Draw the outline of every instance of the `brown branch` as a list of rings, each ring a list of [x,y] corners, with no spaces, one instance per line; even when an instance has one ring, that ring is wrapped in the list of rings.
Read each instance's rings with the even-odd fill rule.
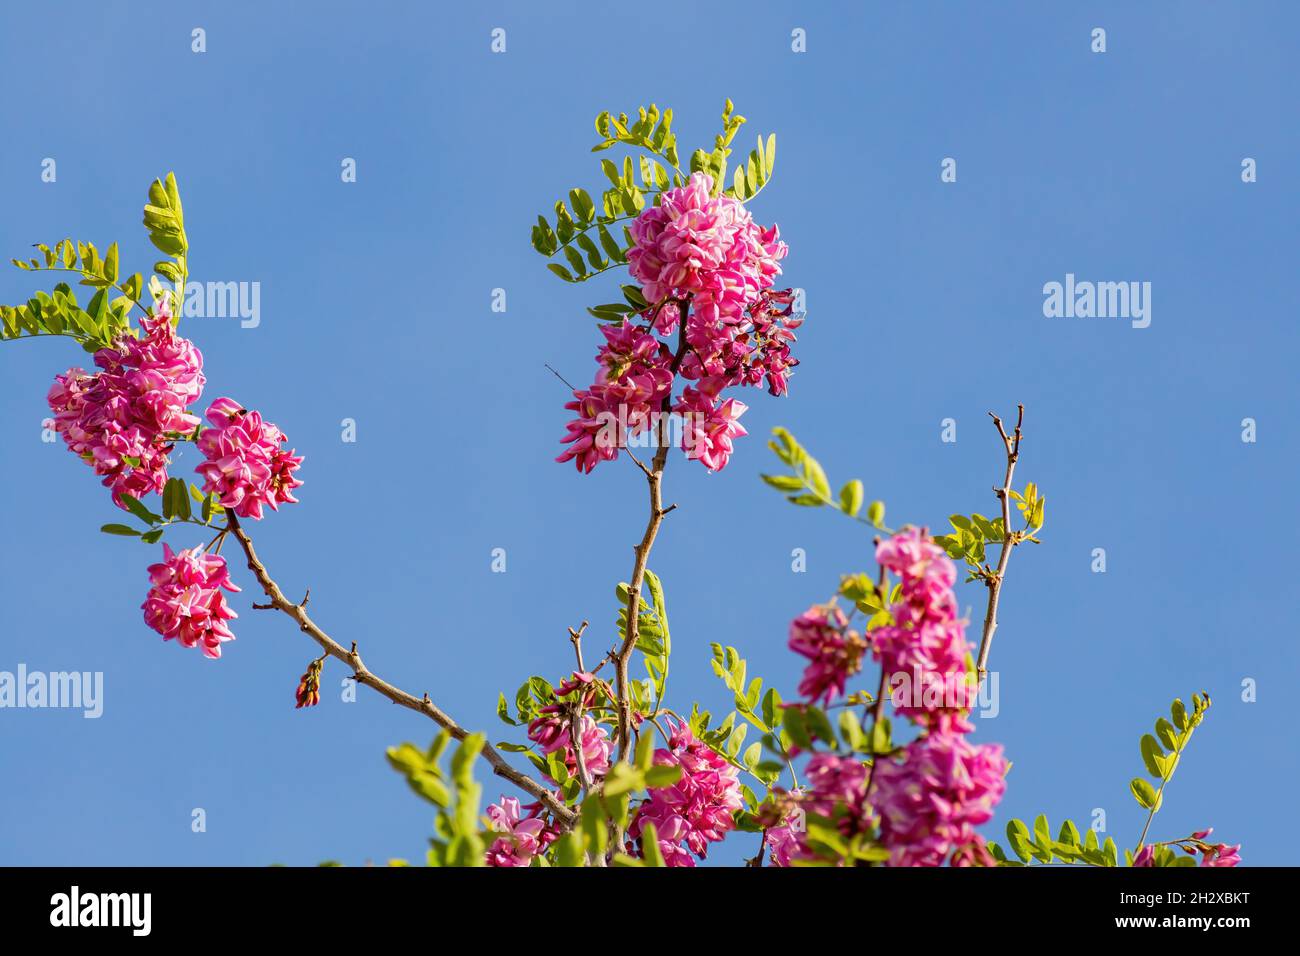
[[[1003,537],[997,569],[987,574],[984,579],[990,591],[977,663],[978,682],[982,685],[987,673],[987,664],[993,637],[998,625],[997,618],[998,603],[1011,553],[1020,540],[1011,527],[1010,500],[1014,471],[1019,456],[1024,410],[1022,403],[1018,408],[1018,417],[1013,433],[1008,435],[1000,418],[994,412],[989,413],[1004,444],[1006,455],[1006,470],[1002,486],[993,488],[1000,501],[1003,523]]]
[[[664,517],[677,506],[663,507],[662,476],[668,457],[672,386],[662,398],[657,449],[649,468],[637,461],[647,480],[649,499],[649,513],[642,539],[634,548],[634,567],[628,586],[625,638],[614,655],[616,698],[618,726],[619,761],[628,762],[631,756],[632,725],[628,668],[631,656],[639,639],[640,609],[640,596],[650,553]],[[677,301],[679,313],[679,331],[677,347],[670,369],[674,381],[690,345],[685,338],[691,296]],[[614,853],[624,849],[625,835],[622,827],[612,825],[608,854],[611,859]]]
[[[423,714],[447,731],[458,741],[469,735],[455,720],[435,705],[427,694],[417,697],[387,682],[367,669],[353,642],[347,650],[320,628],[305,611],[306,597],[298,604],[288,601],[257,555],[252,542],[233,512],[227,510],[228,528],[239,543],[247,559],[248,566],[271,603],[259,607],[281,611],[294,620],[301,631],[313,639],[326,654],[341,661],[353,670],[356,681],[376,691],[394,703]],[[545,805],[562,824],[572,827],[577,819],[576,814],[559,800],[546,786],[512,767],[495,748],[487,744],[481,754],[497,775],[507,780]]]
[[[649,495],[649,516],[641,541],[634,547],[634,566],[628,589],[625,638],[615,658],[616,686],[617,690],[619,759],[625,761],[629,759],[631,734],[630,689],[628,678],[628,663],[639,638],[640,596],[649,556],[663,519],[676,505],[664,509],[662,494],[662,476],[669,450],[669,420],[672,392],[671,387],[662,400],[659,427],[659,443],[649,469],[641,466],[646,475]],[[679,332],[677,348],[670,369],[674,380],[688,349],[686,330],[690,301],[688,297],[677,301],[679,313]]]

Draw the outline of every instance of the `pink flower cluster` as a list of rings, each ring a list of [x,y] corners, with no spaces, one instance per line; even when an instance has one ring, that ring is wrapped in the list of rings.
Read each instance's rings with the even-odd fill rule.
[[[640,840],[646,823],[654,823],[659,848],[667,865],[692,867],[696,864],[692,853],[702,859],[706,857],[709,843],[720,841],[734,826],[734,812],[744,806],[737,769],[706,744],[696,738],[685,724],[675,725],[670,721],[669,749],[657,749],[653,763],[663,766],[681,766],[682,774],[677,782],[666,787],[650,789],[648,797],[640,806],[628,830],[629,836]]]
[[[499,802],[488,807],[486,813],[492,831],[504,834],[492,842],[486,853],[486,865],[494,867],[528,867],[533,858],[543,853],[558,836],[556,829],[543,818],[540,804],[531,805],[526,815],[518,799],[503,796]]]
[[[952,854],[954,864],[991,865],[991,858],[974,828],[990,819],[1005,790],[1006,763],[999,745],[972,746],[961,733],[933,732],[918,738],[906,747],[902,762],[880,757],[873,784],[873,802],[880,816],[880,842],[891,851],[890,866],[939,866]]]
[[[790,624],[788,645],[791,650],[810,660],[798,688],[798,693],[812,703],[822,700],[827,704],[844,693],[847,678],[860,670],[866,646],[859,634],[848,627],[848,619],[838,606],[815,605]]]
[[[968,648],[953,592],[956,574],[953,564],[923,530],[908,529],[877,546],[877,563],[900,578],[900,600],[890,608],[892,621],[869,633],[871,651],[890,680],[893,708],[919,724],[923,734],[903,749],[900,757],[877,755],[872,776],[858,758],[823,754],[815,755],[806,768],[808,791],[793,797],[796,811],[836,817],[845,835],[868,832],[879,826],[879,843],[890,852],[890,866],[991,864],[992,858],[974,827],[987,821],[1004,791],[1006,764],[999,746],[969,744],[964,735],[974,729],[967,718],[977,688],[967,675]],[[848,618],[835,605],[814,607],[791,624],[789,647],[810,660],[798,692],[811,703],[830,702],[844,692],[846,679],[859,669],[868,644],[848,627]],[[783,865],[808,852],[789,814],[766,833],[774,864]]]
[[[671,369],[673,359],[667,348],[644,327],[625,321],[600,327],[606,341],[596,356],[599,368],[596,382],[588,389],[575,391],[573,401],[566,404],[565,408],[576,413],[576,418],[566,426],[566,434],[562,441],[570,445],[556,461],[574,460],[578,470],[588,473],[601,461],[614,460],[628,441],[655,426],[658,414],[671,390],[674,375]]]
[[[76,367],[57,377],[47,396],[54,415],[54,429],[61,434],[68,448],[88,463],[112,491],[114,501],[121,507],[123,492],[139,499],[152,492],[161,492],[168,479],[167,469],[174,436],[191,431],[200,421],[186,410],[201,395],[204,383],[202,354],[191,342],[175,334],[167,298],[159,303],[155,314],[139,320],[143,338],[122,337],[114,347],[96,351],[94,361],[102,371],[91,373]]]
[[[650,305],[635,322],[628,319],[601,328],[607,341],[596,356],[599,368],[594,385],[577,391],[565,408],[575,413],[561,441],[568,446],[556,461],[571,461],[587,474],[601,461],[614,460],[629,441],[650,432],[645,441],[680,443],[687,453],[713,472],[726,466],[736,438],[747,433],[738,420],[748,407],[734,398],[722,400],[721,393],[727,387],[766,384],[773,396],[786,393],[789,370],[797,364],[789,349],[802,318],[793,314],[793,293],[770,291],[786,248],[775,229],[757,227],[743,203],[725,196],[712,196],[713,181],[707,174],[695,173],[684,186],[663,191],[657,204],[643,211],[629,229],[634,243],[628,254],[629,269]],[[672,399],[673,384],[678,374],[696,384]],[[656,337],[656,332],[666,336],[679,333],[675,349]],[[671,434],[673,422],[680,422],[678,437]]]
[[[922,529],[907,529],[877,547],[878,564],[901,577],[901,599],[889,609],[894,621],[872,632],[873,654],[888,676],[894,709],[931,730],[969,732],[972,728],[965,716],[975,702],[977,688],[965,669],[969,648],[964,634],[966,622],[958,617],[956,598],[952,589],[957,575],[953,563]]]
[[[683,187],[665,191],[657,204],[641,212],[630,228],[633,244],[628,254],[629,271],[643,286],[646,300],[653,304],[667,299],[692,297],[694,310],[703,323],[738,322],[760,291],[771,287],[780,270],[777,262],[787,253],[776,228],[759,228],[742,202],[723,196],[713,197],[713,177],[696,172]]]
[[[781,823],[766,829],[766,842],[772,863],[778,867],[791,866],[791,860],[808,857],[802,835],[806,830],[806,815],[810,813],[829,818],[842,811],[837,824],[846,838],[869,831],[875,824],[875,815],[867,800],[868,769],[858,758],[822,753],[814,756],[805,767],[807,787],[791,794],[792,805]]]
[[[145,622],[167,640],[176,639],[184,647],[201,647],[204,655],[213,659],[221,657],[221,644],[235,639],[226,622],[238,616],[227,604],[222,589],[233,592],[240,590],[230,579],[225,559],[217,555],[205,554],[196,548],[174,552],[164,543],[164,561],[147,568],[152,586],[142,606]]]
[[[203,491],[215,493],[219,503],[241,517],[262,518],[264,505],[276,511],[281,503],[297,503],[291,491],[304,483],[293,475],[304,460],[282,446],[288,439],[274,424],[264,422],[259,412],[246,410],[232,399],[223,397],[214,401],[205,415],[213,427],[202,431],[197,442],[198,447],[207,460],[195,468],[205,480]]]
[[[576,754],[572,745],[572,731],[573,721],[569,713],[569,704],[562,700],[579,691],[585,695],[584,706],[591,704],[592,675],[586,672],[576,672],[554,689],[561,701],[540,708],[539,715],[529,723],[527,735],[529,739],[540,745],[543,756],[562,750],[566,770],[572,776],[578,773]],[[594,783],[603,779],[610,766],[611,744],[606,727],[585,714],[579,720],[581,751],[585,768]]]
[[[948,859],[955,865],[988,865],[993,861],[975,827],[989,820],[1004,791],[1006,766],[1000,745],[971,745],[963,735],[974,729],[967,718],[978,688],[965,671],[969,651],[954,595],[955,567],[923,529],[909,529],[878,545],[877,563],[900,576],[901,600],[890,608],[892,623],[873,631],[873,652],[886,674],[891,675],[891,699],[897,712],[911,718],[923,728],[923,734],[904,749],[901,762],[881,756],[876,768],[872,801],[880,815],[880,843],[891,851],[891,866],[938,866]]]

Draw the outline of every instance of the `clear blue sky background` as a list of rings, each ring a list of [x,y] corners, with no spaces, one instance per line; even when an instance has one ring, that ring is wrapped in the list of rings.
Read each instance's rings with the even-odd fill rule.
[[[985,412],[1029,410],[1020,479],[1037,481],[1049,497],[1044,545],[1015,553],[992,662],[1001,675],[1001,715],[980,725],[978,739],[1002,741],[1015,764],[993,835],[1012,814],[1086,820],[1100,806],[1117,841],[1132,845],[1142,821],[1126,785],[1142,769],[1136,742],[1173,698],[1208,688],[1217,703],[1172,784],[1154,833],[1168,839],[1211,824],[1255,863],[1292,863],[1291,841],[1271,835],[1300,782],[1291,718],[1297,678],[1292,547],[1296,531],[1296,128],[1290,82],[1300,15],[1287,3],[1041,5],[752,3],[741,13],[717,4],[374,3],[355,4],[73,4],[0,13],[0,55],[10,81],[0,109],[0,245],[6,257],[67,235],[121,245],[132,270],[155,261],[138,218],[148,181],[174,168],[185,200],[195,278],[262,283],[262,325],[196,318],[184,327],[206,354],[209,399],[228,393],[282,425],[306,459],[301,501],[254,528],[264,560],[292,596],[311,586],[313,614],[342,641],[357,640],[371,667],[501,739],[495,697],[535,672],[557,677],[571,666],[565,627],[589,618],[591,647],[611,641],[615,582],[626,578],[645,510],[643,479],[625,462],[585,477],[555,463],[567,393],[543,365],[588,380],[598,335],[583,306],[610,299],[613,286],[564,287],[527,244],[528,223],[573,185],[599,188],[591,117],[651,101],[674,107],[683,150],[711,140],[724,96],[751,120],[739,139],[778,132],[777,179],[753,207],[791,243],[786,278],[809,296],[791,396],[749,395],[748,438],[721,476],[675,458],[666,477],[672,513],[651,562],[666,583],[674,629],[673,697],[725,710],[729,698],[709,671],[709,641],[736,644],[768,681],[791,691],[800,668],[784,647],[788,619],[829,593],[841,572],[871,567],[869,537],[835,515],[791,507],[759,482],[770,427],[788,425],[839,481],[859,475],[895,522],[941,524],[951,511],[990,510],[1002,452]],[[88,470],[39,435],[50,378],[84,357],[54,339],[0,345],[0,499],[6,503],[0,566],[0,669],[104,671],[105,716],[94,722],[68,711],[0,711],[0,864],[300,864],[420,856],[432,814],[384,764],[385,745],[432,738],[433,725],[366,692],[352,705],[338,702],[342,667],[329,665],[322,706],[295,713],[292,688],[315,649],[285,619],[249,611],[254,582],[240,572],[238,640],[216,664],[157,638],[139,614],[155,550],[96,530],[118,516]],[[1153,324],[1043,317],[1041,287],[1065,276],[1153,283]],[[21,301],[36,287],[16,269],[0,277],[0,300]],[[744,836],[716,855],[732,863],[754,848]],[[958,159],[959,182],[940,184],[940,160]],[[1108,53],[1089,52],[1092,27],[1108,29]],[[491,28],[507,29],[508,53],[489,53]],[[359,182],[340,183],[341,158],[357,159]],[[967,584],[960,600],[979,615],[984,593]],[[1239,181],[1245,156],[1258,160],[1259,183]],[[58,183],[40,182],[42,158],[57,159]],[[490,573],[495,547],[508,549],[508,573]],[[939,441],[945,417],[958,420],[957,444]],[[1239,438],[1245,416],[1258,419],[1258,443]],[[190,52],[194,26],[207,29],[207,53]],[[1108,573],[1090,573],[1095,547],[1107,549]],[[791,573],[794,547],[807,549],[808,573]],[[807,29],[807,53],[790,52],[794,27]],[[495,287],[507,289],[508,312],[489,311]],[[1258,680],[1258,703],[1239,700],[1246,677]],[[194,807],[207,810],[207,833],[190,832]],[[342,419],[357,420],[358,442],[340,441]]]

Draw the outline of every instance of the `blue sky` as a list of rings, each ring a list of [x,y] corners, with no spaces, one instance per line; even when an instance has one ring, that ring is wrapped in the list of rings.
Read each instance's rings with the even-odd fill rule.
[[[132,271],[155,261],[138,218],[148,181],[175,169],[185,202],[194,279],[261,282],[261,325],[197,318],[182,326],[206,355],[209,399],[227,393],[279,423],[305,458],[300,502],[254,528],[263,559],[291,595],[310,585],[315,618],[341,641],[357,640],[371,668],[501,739],[494,700],[534,672],[558,677],[571,666],[565,628],[590,618],[591,647],[612,640],[615,582],[626,579],[644,520],[644,483],[631,465],[603,466],[586,478],[556,463],[567,395],[543,362],[575,381],[588,379],[598,334],[583,308],[616,288],[565,287],[527,245],[528,224],[573,185],[599,188],[592,116],[652,101],[673,107],[683,147],[711,141],[725,96],[751,121],[739,136],[778,132],[776,180],[753,205],[790,243],[786,280],[806,290],[809,311],[790,397],[745,396],[750,435],[720,476],[677,458],[665,476],[670,515],[651,563],[666,585],[674,633],[673,698],[725,712],[728,696],[709,670],[709,642],[737,645],[766,681],[792,692],[800,668],[784,646],[788,620],[832,590],[841,572],[870,568],[870,538],[842,518],[786,505],[756,477],[774,464],[763,439],[773,425],[788,426],[839,481],[860,476],[894,523],[941,525],[950,512],[991,511],[1001,452],[985,412],[1028,407],[1020,477],[1048,495],[1045,544],[1014,553],[991,665],[1000,672],[1001,714],[979,725],[978,740],[1002,742],[1015,764],[996,824],[1042,811],[1085,824],[1099,807],[1121,846],[1135,842],[1142,818],[1126,787],[1142,768],[1136,742],[1174,698],[1205,688],[1217,702],[1178,771],[1153,832],[1168,839],[1209,824],[1254,863],[1294,862],[1269,813],[1300,786],[1287,699],[1300,676],[1291,594],[1296,416],[1295,159],[1300,143],[1285,85],[1300,17],[1285,3],[1036,5],[751,3],[743,16],[721,5],[315,3],[310,15],[267,4],[77,4],[57,23],[34,9],[0,13],[0,50],[12,82],[0,108],[0,245],[6,258],[67,235],[121,246]],[[433,725],[370,694],[339,703],[340,666],[328,665],[323,706],[295,713],[291,691],[314,649],[285,619],[249,611],[254,583],[241,571],[236,642],[216,664],[157,638],[139,615],[153,549],[96,530],[118,516],[89,471],[39,433],[51,376],[83,360],[64,339],[0,345],[0,499],[6,502],[0,565],[0,669],[103,671],[104,716],[92,722],[71,711],[0,710],[0,864],[260,864],[420,857],[432,814],[384,764],[385,745],[432,738]],[[1044,317],[1042,286],[1065,278],[1152,282],[1152,323]],[[0,277],[0,302],[21,301],[36,287],[15,269]],[[754,852],[744,836],[716,854],[725,863]],[[979,616],[984,593],[968,584],[959,598]],[[506,548],[508,573],[490,573],[491,549]],[[958,182],[939,182],[944,157],[958,160]],[[1090,30],[1107,29],[1107,53],[1090,52]],[[492,28],[507,30],[507,53],[489,52]],[[342,158],[357,159],[358,182],[340,182]],[[207,29],[207,53],[190,52],[192,28]],[[1241,182],[1242,158],[1258,161],[1258,183]],[[957,443],[940,442],[942,419],[957,419]],[[57,159],[57,183],[40,181],[43,158]],[[507,312],[490,311],[492,289],[507,289]],[[1244,417],[1258,421],[1258,442],[1241,442]],[[1107,549],[1107,574],[1089,570],[1096,547]],[[791,573],[794,547],[808,552],[807,573]],[[807,30],[807,53],[791,52],[792,29]],[[357,421],[357,442],[340,441],[342,419]],[[1244,678],[1259,682],[1256,703],[1240,700]],[[191,833],[192,809],[206,810],[207,832]]]

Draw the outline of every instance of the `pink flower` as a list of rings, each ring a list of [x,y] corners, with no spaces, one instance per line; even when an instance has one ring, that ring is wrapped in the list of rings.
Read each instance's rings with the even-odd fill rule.
[[[788,643],[789,649],[811,660],[798,687],[798,693],[813,704],[822,699],[827,704],[844,693],[847,678],[860,670],[866,645],[856,631],[849,629],[847,617],[836,605],[819,605],[811,608],[791,623]]]
[[[764,384],[774,396],[786,392],[788,372],[797,364],[789,349],[802,317],[792,315],[793,291],[770,292],[786,249],[775,228],[757,227],[743,203],[727,196],[713,196],[711,177],[697,172],[682,186],[667,190],[632,223],[628,265],[650,305],[639,314],[641,325],[627,319],[600,328],[606,340],[597,357],[599,369],[594,385],[576,391],[566,408],[575,413],[561,441],[568,446],[556,461],[574,461],[576,469],[588,474],[599,462],[614,460],[630,439],[652,429],[657,440],[668,440],[668,427],[659,430],[665,410],[682,417],[682,444],[689,457],[700,460],[711,472],[726,467],[736,438],[747,433],[738,420],[747,407],[736,399],[720,397],[725,387]],[[677,372],[695,384],[674,401],[671,397]],[[677,332],[681,338],[673,349],[656,337]]]
[[[189,341],[175,334],[170,315],[170,300],[165,297],[158,303],[156,314],[140,319],[142,338],[121,337],[112,348],[99,349],[94,358],[101,371],[92,373],[76,367],[57,377],[47,396],[54,415],[54,427],[71,450],[103,477],[103,485],[112,489],[114,501],[123,508],[122,493],[141,498],[152,492],[161,492],[168,478],[168,456],[176,436],[190,432],[200,421],[186,410],[201,394],[204,383],[201,353]]]
[[[242,517],[262,518],[264,504],[277,511],[280,503],[297,503],[291,491],[304,483],[293,475],[304,459],[283,447],[288,438],[274,425],[263,421],[260,413],[244,409],[231,399],[223,397],[214,401],[205,415],[213,426],[200,434],[197,445],[207,460],[195,469],[205,479],[203,490],[215,494],[220,503]]]
[[[147,568],[152,586],[142,607],[146,623],[166,640],[177,639],[183,647],[201,647],[205,656],[216,659],[221,656],[220,644],[235,639],[226,622],[238,616],[226,603],[222,589],[233,592],[241,590],[231,582],[225,560],[221,556],[201,553],[197,548],[174,552],[164,543],[164,561]]]
[[[877,547],[878,564],[901,575],[901,600],[889,609],[894,621],[871,632],[873,654],[888,676],[892,703],[898,712],[933,730],[969,731],[971,727],[966,715],[975,702],[977,687],[965,668],[969,649],[965,636],[965,622],[957,617],[956,599],[952,589],[957,575],[954,565],[923,529],[907,529]]]
[[[618,324],[604,324],[599,327],[606,340],[596,356],[602,371],[597,375],[597,383],[624,383],[631,376],[647,376],[645,387],[652,397],[662,397],[671,385],[672,373],[668,370],[673,358],[666,347],[645,328],[625,320]]]
[[[1204,867],[1235,867],[1242,861],[1239,853],[1240,844],[1229,846],[1225,844],[1218,844],[1206,848],[1203,853],[1202,859],[1199,866]]]
[[[518,799],[502,796],[499,802],[488,807],[486,813],[492,831],[504,834],[493,842],[486,853],[487,865],[495,867],[528,867],[533,858],[543,853],[559,834],[540,817],[540,804],[535,805],[526,817]]]
[[[734,826],[734,812],[743,806],[738,770],[706,744],[694,737],[686,724],[677,725],[669,719],[671,730],[668,748],[655,751],[654,764],[662,766],[681,766],[682,774],[677,782],[666,787],[650,789],[647,799],[641,803],[628,830],[629,837],[640,838],[646,823],[654,823],[659,847],[668,866],[695,866],[693,854],[702,859],[706,857],[709,843],[720,841]]]
[[[789,866],[793,860],[816,858],[805,844],[808,814],[836,819],[840,832],[847,837],[871,832],[876,824],[875,814],[866,801],[867,794],[868,768],[854,756],[842,757],[828,752],[814,755],[805,768],[806,788],[788,793],[789,807],[781,824],[767,830],[772,862],[778,866]]]
[[[880,816],[880,843],[891,851],[890,866],[939,866],[954,851],[962,856],[960,862],[980,862],[983,844],[973,828],[988,821],[1004,792],[1006,764],[1000,745],[972,745],[959,733],[931,733],[913,741],[905,748],[902,763],[882,757],[874,775],[872,800]]]
[[[743,202],[724,196],[712,197],[713,179],[705,173],[694,173],[685,185],[662,192],[658,204],[643,211],[629,228],[634,243],[627,256],[631,275],[643,284],[646,301],[657,303],[667,298],[694,297],[696,309],[713,320],[737,317],[762,289],[769,288],[780,270],[777,262],[787,252],[774,227],[766,231],[755,225]]]
[[[1133,867],[1150,868],[1155,866],[1155,845],[1142,845],[1135,855],[1131,864]]]
[[[1241,861],[1239,852],[1240,844],[1230,846],[1222,843],[1216,844],[1209,844],[1204,841],[1213,833],[1213,828],[1208,828],[1193,834],[1193,840],[1198,842],[1202,858],[1198,866],[1204,867],[1219,868],[1236,867]]]
[[[701,392],[688,386],[672,409],[682,417],[682,441],[688,457],[699,460],[709,471],[718,471],[725,467],[733,450],[733,439],[748,433],[737,421],[747,409],[746,405],[733,398],[717,403]]]
[[[652,427],[672,386],[671,357],[663,345],[642,327],[626,322],[619,325],[601,326],[606,342],[597,355],[599,369],[596,381],[590,388],[575,390],[573,399],[565,408],[576,413],[560,442],[570,445],[556,460],[562,463],[573,459],[578,470],[588,474],[600,461],[614,460],[630,439]]]
[[[766,841],[772,865],[779,867],[789,867],[793,860],[802,854],[803,848],[800,836],[792,822],[767,829]]]
[[[529,722],[528,738],[539,744],[544,756],[559,751],[563,752],[565,766],[571,776],[578,772],[576,756],[572,748],[571,733],[572,721],[561,705],[552,705],[541,709],[542,715]],[[586,769],[594,782],[602,780],[609,768],[611,747],[607,729],[589,716],[584,715],[580,720],[582,752]]]

